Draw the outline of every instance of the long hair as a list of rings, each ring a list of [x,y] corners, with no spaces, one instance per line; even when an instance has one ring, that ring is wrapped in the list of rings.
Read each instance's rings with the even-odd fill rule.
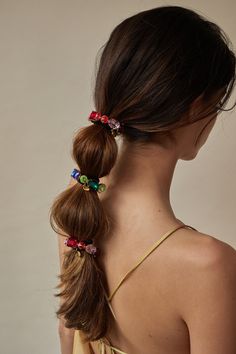
[[[131,143],[145,143],[151,140],[153,135],[161,136],[170,134],[171,129],[190,124],[188,113],[192,102],[200,95],[206,104],[206,109],[190,121],[202,119],[212,113],[223,111],[235,85],[235,55],[231,47],[231,43],[220,27],[192,10],[178,6],[162,6],[137,13],[124,20],[114,28],[103,48],[97,69],[94,91],[95,110],[105,115],[114,117],[124,125],[122,136]],[[83,330],[86,341],[92,341],[103,337],[108,332],[111,316],[106,296],[107,286],[106,279],[95,258],[85,252],[81,257],[71,248],[65,254],[59,286],[62,291],[54,296],[61,296],[64,300],[56,313],[59,319],[63,315],[66,327]],[[53,203],[50,212],[50,222],[53,229],[60,234],[72,235],[80,241],[86,237],[95,241],[100,237],[109,234],[110,222],[96,191],[84,191],[81,184],[77,183],[59,194]],[[118,146],[114,136],[101,125],[91,124],[78,130],[73,140],[72,157],[83,175],[102,177],[108,175],[115,164],[118,152]],[[223,90],[222,97],[211,100],[219,90]]]

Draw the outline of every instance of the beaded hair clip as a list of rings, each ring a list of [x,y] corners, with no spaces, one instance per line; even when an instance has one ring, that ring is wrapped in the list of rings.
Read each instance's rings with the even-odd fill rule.
[[[97,178],[93,178],[89,179],[86,175],[81,175],[81,173],[79,170],[75,169],[72,170],[71,177],[73,177],[78,182],[83,185],[83,189],[86,191],[94,190],[100,193],[106,190],[106,185],[102,183],[99,183],[99,179]]]
[[[89,116],[88,119],[90,121],[94,123],[102,123],[106,126],[105,127],[109,129],[114,137],[120,134],[123,130],[123,123],[120,123],[117,119],[113,118],[109,118],[107,115],[103,115],[99,112],[95,111],[92,111]]]
[[[68,237],[64,242],[65,245],[74,249],[78,251],[80,256],[82,255],[82,251],[85,251],[95,257],[97,256],[99,252],[98,248],[93,245],[93,240],[89,239],[87,239],[79,241],[75,238],[71,236],[72,237]]]

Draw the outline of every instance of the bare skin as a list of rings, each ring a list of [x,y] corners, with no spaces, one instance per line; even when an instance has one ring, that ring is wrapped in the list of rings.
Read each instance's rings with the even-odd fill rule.
[[[107,336],[114,346],[130,354],[236,354],[236,251],[227,244],[210,235],[188,229],[179,229],[162,243],[132,274],[122,285],[111,301],[117,319]],[[168,230],[188,222],[179,220],[175,215],[170,202],[170,188],[174,172],[178,159],[193,160],[206,141],[216,120],[216,116],[212,116],[175,131],[176,144],[164,148],[154,142],[150,144],[143,150],[124,142],[117,161],[109,176],[101,179],[107,186],[106,192],[99,195],[104,207],[114,221],[111,234],[105,240],[100,239],[96,245],[102,249],[103,256],[99,261],[106,275],[110,294],[127,271],[132,268],[138,259]],[[197,100],[192,109],[198,109],[200,103]],[[94,342],[93,347],[95,354],[99,353]],[[63,325],[60,331],[63,337]],[[65,246],[60,243],[60,250]],[[62,354],[70,353],[63,350]],[[66,335],[71,336],[71,332]]]

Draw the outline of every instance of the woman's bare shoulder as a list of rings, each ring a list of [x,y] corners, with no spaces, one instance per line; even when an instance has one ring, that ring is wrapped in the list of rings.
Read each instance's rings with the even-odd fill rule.
[[[223,296],[222,292],[226,291],[228,296],[232,296],[233,292],[236,291],[236,250],[229,244],[221,240],[215,235],[211,235],[201,232],[188,229],[184,229],[181,233],[180,237],[180,241],[175,247],[174,271],[172,275],[176,284],[176,300],[183,314],[187,317],[192,310],[192,306],[199,304],[202,297],[204,302],[204,296],[213,297]],[[219,289],[220,294],[216,294]]]
[[[234,265],[236,265],[236,250],[229,244],[223,241],[216,235],[212,235],[196,230],[197,231],[187,228],[182,228],[177,231],[178,234],[171,236],[169,242],[168,241],[163,246],[163,256],[161,261],[169,264],[173,270],[173,276],[178,277],[180,273],[186,275],[181,279],[184,281],[188,274],[191,276],[194,271],[200,271],[206,267],[214,267],[215,264],[219,263],[230,262]]]
[[[187,231],[183,237],[189,240],[187,244],[185,257],[181,258],[179,271],[182,270],[181,277],[179,272],[178,282],[175,295],[178,306],[179,314],[188,326],[193,347],[200,348],[198,352],[204,352],[200,349],[210,347],[212,350],[222,346],[225,338],[227,338],[227,342],[231,349],[235,348],[236,312],[236,250],[229,244],[221,240],[216,236],[194,231]]]
[[[213,265],[220,262],[231,262],[236,264],[236,251],[233,246],[222,240],[216,235],[212,235],[201,232],[197,230],[185,229],[182,235],[186,253],[184,258],[188,263],[191,259],[190,265],[198,267],[205,267]]]

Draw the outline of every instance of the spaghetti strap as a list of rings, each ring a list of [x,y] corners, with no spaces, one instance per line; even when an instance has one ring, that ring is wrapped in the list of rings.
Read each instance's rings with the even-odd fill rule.
[[[141,257],[141,258],[132,269],[128,271],[118,284],[109,297],[107,297],[109,306],[112,298],[119,288],[126,278],[149,256],[149,254],[152,252],[169,236],[179,229],[187,227],[197,231],[195,228],[189,225],[184,224],[184,225],[179,226],[174,228],[174,229],[169,231],[162,236],[151,248],[145,255]],[[113,314],[114,316],[114,312],[112,310]],[[112,309],[110,305],[111,311]]]
[[[106,346],[108,346],[110,350],[110,353],[113,354],[117,353],[122,354],[127,354],[126,352],[122,351],[121,350],[117,348],[112,346],[106,337],[103,337],[103,339],[99,339],[99,354],[105,354],[106,352]],[[108,343],[103,342],[105,341],[104,340],[105,338]]]

